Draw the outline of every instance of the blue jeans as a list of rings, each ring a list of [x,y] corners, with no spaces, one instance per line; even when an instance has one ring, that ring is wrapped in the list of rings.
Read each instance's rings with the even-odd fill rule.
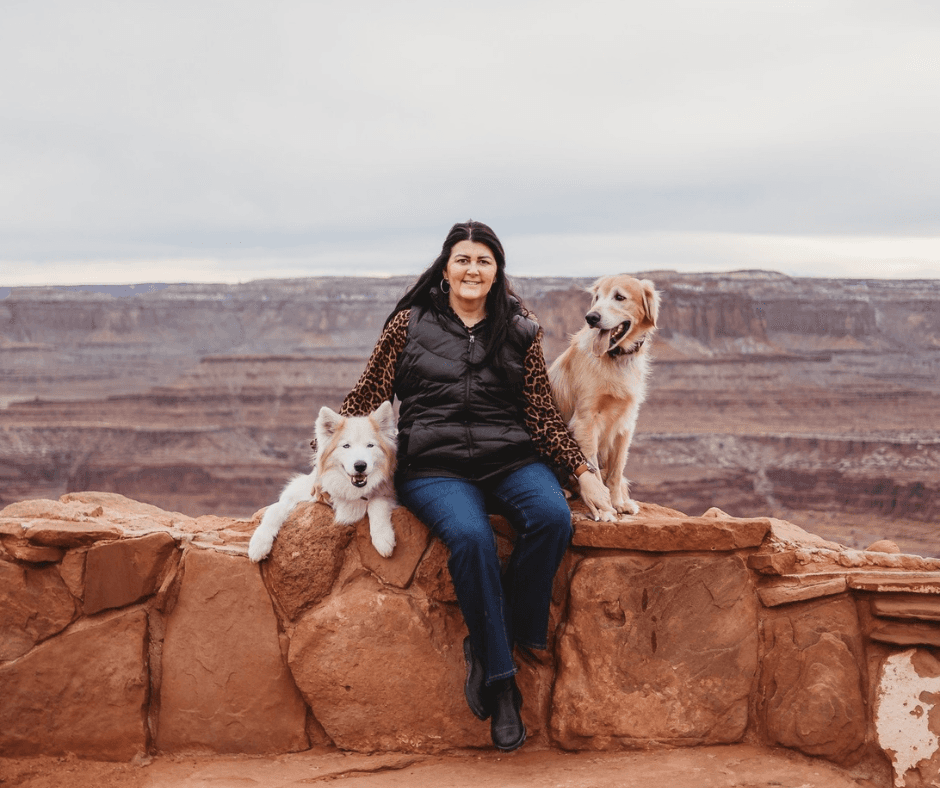
[[[522,467],[496,482],[480,484],[457,478],[441,477],[418,478],[405,481],[398,488],[399,501],[425,523],[450,551],[448,565],[475,654],[485,666],[487,684],[517,673],[511,652],[515,643],[538,649],[545,649],[553,579],[572,537],[570,510],[555,475],[541,462]],[[486,511],[504,515],[518,535],[505,573],[502,577],[495,536]]]

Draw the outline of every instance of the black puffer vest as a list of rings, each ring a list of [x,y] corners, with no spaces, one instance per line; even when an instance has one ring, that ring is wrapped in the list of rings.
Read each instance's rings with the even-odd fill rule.
[[[538,326],[520,313],[515,314],[501,353],[506,373],[501,375],[489,365],[476,369],[471,365],[482,358],[488,325],[486,321],[470,330],[449,310],[415,308],[411,310],[406,344],[396,367],[395,391],[400,400],[398,466],[399,480],[432,475],[456,476],[482,482],[537,460],[537,453],[524,426],[522,392],[525,354],[537,334]]]

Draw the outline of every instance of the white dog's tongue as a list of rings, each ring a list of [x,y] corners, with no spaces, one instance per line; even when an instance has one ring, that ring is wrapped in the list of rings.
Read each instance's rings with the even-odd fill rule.
[[[595,329],[597,333],[594,339],[592,349],[593,354],[597,357],[603,356],[609,350],[609,342],[610,330]]]

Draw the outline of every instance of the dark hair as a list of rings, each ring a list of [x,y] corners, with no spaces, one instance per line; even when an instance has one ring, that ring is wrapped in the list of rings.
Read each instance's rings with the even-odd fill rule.
[[[491,228],[480,222],[470,220],[463,223],[454,224],[445,239],[440,255],[420,276],[399,301],[385,323],[386,328],[396,312],[414,307],[434,308],[440,311],[449,308],[448,296],[439,289],[453,248],[459,242],[467,240],[486,245],[494,256],[497,268],[496,275],[486,300],[486,311],[490,326],[483,356],[478,366],[485,365],[492,362],[499,371],[503,366],[496,351],[505,343],[512,319],[515,314],[529,315],[518,295],[514,292],[505,274],[505,254],[501,243]]]

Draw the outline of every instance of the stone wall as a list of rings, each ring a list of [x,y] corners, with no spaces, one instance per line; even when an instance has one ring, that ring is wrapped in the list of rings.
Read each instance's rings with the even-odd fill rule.
[[[245,557],[248,539],[259,519],[190,518],[112,494],[87,492],[11,504],[0,513],[0,756],[74,753],[87,758],[127,760],[148,752],[283,753],[329,743],[346,750],[428,752],[490,745],[488,725],[473,718],[463,699],[462,625],[441,544],[403,508],[393,515],[399,544],[392,559],[381,559],[370,545],[367,523],[338,527],[324,504],[299,505],[260,568]],[[647,503],[635,517],[613,525],[586,520],[574,504],[575,540],[555,580],[548,651],[518,654],[530,747],[601,750],[746,742],[791,748],[839,764],[877,785],[937,785],[940,763],[940,560],[901,555],[889,542],[858,552],[820,539],[783,520],[733,518],[715,508],[696,518]],[[504,520],[493,518],[502,555],[511,550],[511,532]]]

